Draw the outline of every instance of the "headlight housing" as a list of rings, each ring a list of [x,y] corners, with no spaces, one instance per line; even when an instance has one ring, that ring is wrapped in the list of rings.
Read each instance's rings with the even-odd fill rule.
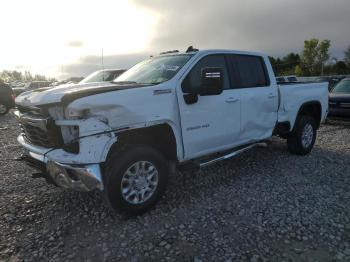
[[[79,135],[79,126],[61,126],[61,130],[64,143],[63,148],[66,151],[72,153],[79,153],[79,139],[78,141]]]
[[[79,151],[79,140],[78,142],[79,134],[79,126],[75,125],[60,125],[59,128],[61,129],[61,133],[63,141],[63,149],[68,152],[73,153],[78,153]],[[68,108],[64,108],[61,106],[55,106],[48,109],[50,116],[55,120],[61,120],[68,119],[73,120],[80,119],[84,117],[85,117],[85,110],[68,110]]]

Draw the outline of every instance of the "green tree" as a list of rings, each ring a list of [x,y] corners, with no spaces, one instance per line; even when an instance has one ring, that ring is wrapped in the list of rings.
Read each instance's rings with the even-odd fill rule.
[[[321,66],[321,75],[323,75],[324,66],[325,62],[327,62],[328,61],[330,57],[329,52],[330,44],[330,40],[324,40],[320,42],[318,46],[317,64],[317,65]]]
[[[329,56],[330,40],[326,40],[320,41],[317,39],[312,39],[308,40],[304,40],[304,48],[302,54],[301,61],[302,63],[301,68],[303,72],[303,75],[318,75],[323,73],[323,67],[325,63],[329,58]]]
[[[345,56],[344,60],[348,67],[350,67],[350,44],[345,52]]]
[[[338,74],[346,74],[350,71],[349,70],[345,62],[343,61],[338,61],[333,67],[333,73]]]
[[[303,73],[302,69],[300,65],[296,65],[298,66],[295,66],[294,72],[296,76],[302,76],[303,74]]]
[[[38,74],[37,73],[34,77],[34,80],[39,81],[45,81],[46,80],[46,76]]]
[[[44,81],[48,79],[45,75],[36,74],[33,78],[33,76],[30,71],[24,71],[23,75],[22,72],[14,70],[2,70],[4,71],[0,72],[0,78],[7,82],[11,82],[16,80],[25,81],[31,81],[35,80]],[[54,78],[50,78],[50,80],[54,81],[55,80]]]
[[[283,57],[282,59],[278,57],[277,58],[271,57],[269,57],[272,66],[276,75],[280,76],[285,75],[289,75],[294,74],[295,69],[295,65],[296,66],[300,64],[300,58],[299,54],[291,53],[287,54],[289,55]]]
[[[301,66],[304,75],[312,75],[314,74],[316,70],[315,68],[317,56],[317,48],[319,41],[318,39],[313,39],[309,40],[305,40],[304,43],[304,48],[302,54],[302,68]]]
[[[32,75],[29,71],[25,71],[24,74],[24,80],[27,81],[32,81],[33,80],[33,76]]]

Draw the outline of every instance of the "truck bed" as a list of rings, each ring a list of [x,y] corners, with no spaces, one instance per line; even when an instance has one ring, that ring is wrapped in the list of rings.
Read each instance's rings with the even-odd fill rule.
[[[288,122],[292,124],[291,129],[301,106],[301,105],[315,101],[319,101],[322,110],[321,115],[321,122],[325,121],[328,111],[328,83],[324,82],[305,82],[301,83],[287,83],[282,85],[278,85],[279,91],[279,101],[278,118],[278,122]]]

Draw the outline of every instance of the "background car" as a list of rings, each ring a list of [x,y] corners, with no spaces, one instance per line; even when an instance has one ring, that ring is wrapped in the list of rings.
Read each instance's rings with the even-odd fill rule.
[[[111,81],[115,79],[127,70],[123,69],[106,69],[104,70],[100,70],[93,73],[84,78],[83,80],[78,83],[80,84],[97,82],[102,82]]]
[[[14,107],[15,105],[14,101],[15,97],[11,88],[11,87],[0,80],[0,115],[2,115],[6,114],[9,110],[10,109]]]
[[[289,82],[298,82],[298,80],[296,76],[294,75],[290,75],[292,76],[285,76],[285,77],[288,81]]]
[[[293,83],[298,82],[298,80],[296,76],[295,75],[291,75],[289,76],[282,76],[276,77],[276,80],[277,84],[288,83]]]
[[[323,77],[319,77],[315,80],[318,82],[328,82],[328,87],[329,91],[331,91],[333,87],[343,79],[346,77],[344,76],[321,76]]]
[[[332,90],[329,95],[329,116],[331,116],[350,117],[350,78],[346,78],[342,80],[337,84],[335,86]]]
[[[51,82],[49,81],[32,81],[32,83],[31,81],[27,87],[28,90],[31,90],[39,88],[46,87],[50,86]]]
[[[276,81],[278,84],[283,83],[287,82],[285,81],[287,80],[283,77],[276,77]]]
[[[50,81],[34,81],[30,82],[24,86],[17,87],[13,87],[12,89],[14,94],[17,96],[22,93],[26,91],[37,89],[37,88],[48,87],[52,84],[51,83]]]

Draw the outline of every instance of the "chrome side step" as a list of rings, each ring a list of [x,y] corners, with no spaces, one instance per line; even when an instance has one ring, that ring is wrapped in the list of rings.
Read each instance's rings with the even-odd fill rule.
[[[199,167],[201,168],[216,163],[216,162],[228,159],[238,155],[250,149],[258,146],[259,147],[266,147],[267,145],[266,143],[262,142],[258,143],[256,143],[240,149],[221,156],[217,158],[215,158],[205,162],[199,163]]]

